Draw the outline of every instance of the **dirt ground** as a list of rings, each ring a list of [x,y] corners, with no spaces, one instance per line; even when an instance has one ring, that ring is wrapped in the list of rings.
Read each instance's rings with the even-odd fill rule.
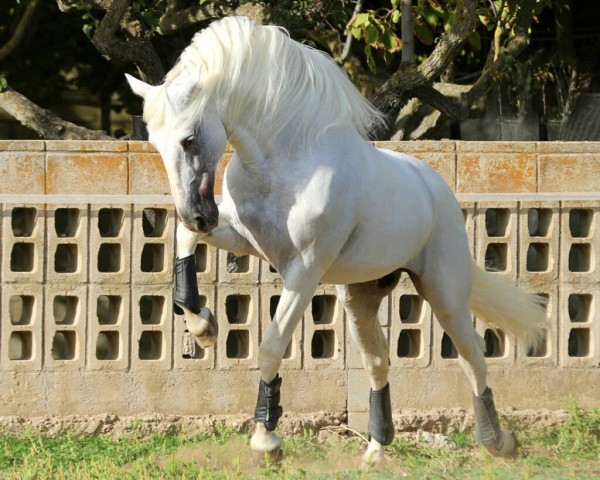
[[[0,417],[0,433],[7,435],[20,435],[26,432],[35,432],[50,437],[68,434],[77,436],[86,434],[103,435],[115,438],[132,433],[144,434],[183,433],[190,436],[211,433],[223,427],[242,433],[250,433],[255,425],[252,417],[247,415],[185,416],[149,413],[136,416],[121,416],[110,414],[87,416],[76,415],[65,416],[20,417],[12,416]],[[451,433],[471,431],[473,422],[472,413],[464,409],[440,409],[425,411],[409,409],[394,415],[394,422],[397,432],[414,432],[421,431]],[[315,433],[327,426],[338,426],[347,422],[346,413],[324,412],[316,412],[312,414],[295,414],[288,412],[283,415],[280,421],[278,430],[282,436],[300,434],[306,431]],[[505,422],[520,427],[538,429],[561,424],[567,417],[567,412],[563,410],[556,411],[546,410],[504,410],[500,412]]]

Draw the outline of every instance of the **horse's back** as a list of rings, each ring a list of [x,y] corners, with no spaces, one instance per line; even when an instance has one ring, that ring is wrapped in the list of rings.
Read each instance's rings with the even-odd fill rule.
[[[357,210],[357,225],[326,278],[336,280],[339,276],[359,281],[362,274],[365,280],[376,278],[396,269],[410,265],[425,249],[432,235],[439,235],[445,224],[452,228],[453,223],[462,227],[460,210],[450,188],[440,175],[423,162],[411,156],[382,149],[370,149],[369,158],[356,159],[357,166],[368,161],[368,167],[356,173],[355,182],[361,183],[360,196],[351,207]]]

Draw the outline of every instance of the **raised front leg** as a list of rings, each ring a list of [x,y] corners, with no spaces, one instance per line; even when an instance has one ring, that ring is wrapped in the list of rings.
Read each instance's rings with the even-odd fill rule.
[[[259,353],[258,360],[261,377],[255,413],[256,429],[251,439],[251,448],[260,458],[267,454],[273,459],[278,460],[281,455],[281,438],[274,433],[282,412],[280,404],[280,388],[282,380],[278,373],[285,351],[292,338],[293,333],[299,321],[310,302],[318,284],[318,278],[303,277],[290,281],[286,281],[276,311],[273,322],[268,329],[264,339],[259,347]]]
[[[177,257],[175,265],[175,280],[174,307],[175,313],[184,315],[187,329],[197,340],[201,347],[206,348],[214,346],[218,332],[218,324],[212,312],[207,308],[201,307],[196,275],[195,262],[195,252],[198,242],[202,240],[224,249],[241,253],[250,253],[247,241],[231,228],[225,219],[221,219],[219,226],[208,235],[193,232],[187,229],[182,222],[178,224],[176,235],[177,249]]]

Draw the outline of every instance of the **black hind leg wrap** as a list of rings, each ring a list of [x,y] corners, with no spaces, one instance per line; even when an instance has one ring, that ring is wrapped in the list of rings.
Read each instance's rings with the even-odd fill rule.
[[[475,434],[477,442],[481,445],[492,445],[498,449],[502,449],[502,433],[491,389],[488,386],[481,396],[473,395],[474,412],[475,422]]]
[[[368,429],[370,436],[382,445],[387,446],[393,441],[394,435],[394,428],[392,419],[392,415],[390,393],[389,382],[383,389],[376,391],[371,390],[370,394],[369,405],[370,409]]]
[[[185,308],[196,314],[200,312],[201,308],[200,303],[200,297],[198,293],[198,288],[195,265],[195,255],[191,255],[184,258],[177,258],[175,264],[175,281],[174,304],[175,314],[182,315],[184,312],[181,307]]]
[[[282,380],[278,374],[269,384],[265,383],[263,379],[260,380],[258,395],[254,418],[257,423],[264,423],[268,431],[272,431],[276,429],[278,421],[282,414],[282,408],[279,404],[280,400],[280,388]]]

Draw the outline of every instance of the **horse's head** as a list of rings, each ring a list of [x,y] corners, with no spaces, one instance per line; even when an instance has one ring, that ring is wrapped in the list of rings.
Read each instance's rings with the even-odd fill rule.
[[[190,106],[198,80],[182,74],[175,80],[155,87],[127,75],[127,79],[133,91],[144,99],[144,117],[147,122],[150,141],[161,155],[167,172],[174,201],[181,221],[192,231],[207,233],[217,226],[219,213],[214,196],[214,187],[216,166],[226,147],[227,135],[214,104],[210,102],[204,105],[199,116],[198,110]]]

